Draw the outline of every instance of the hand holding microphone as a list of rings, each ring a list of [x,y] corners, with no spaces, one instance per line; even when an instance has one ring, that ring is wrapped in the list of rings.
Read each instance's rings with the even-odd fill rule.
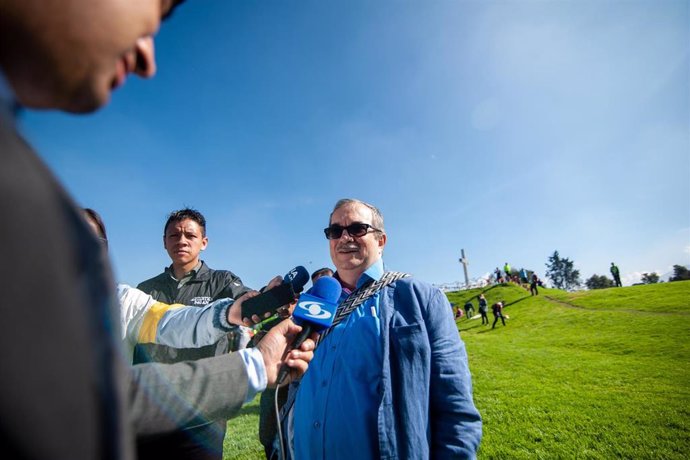
[[[272,388],[276,386],[277,376],[285,368],[285,375],[281,378],[284,380],[290,370],[292,378],[297,378],[305,373],[314,354],[315,341],[310,338],[304,341],[299,348],[290,349],[289,344],[300,329],[291,319],[285,319],[269,331],[256,346],[261,353],[266,371],[267,387]]]
[[[302,326],[302,330],[297,336],[291,346],[291,349],[299,349],[305,340],[314,332],[320,332],[328,328],[333,322],[342,290],[340,284],[335,278],[329,277],[323,277],[318,279],[312,288],[306,293],[300,296],[294,311],[293,316],[295,323]],[[277,378],[277,384],[281,385],[289,372],[289,368],[283,364]]]

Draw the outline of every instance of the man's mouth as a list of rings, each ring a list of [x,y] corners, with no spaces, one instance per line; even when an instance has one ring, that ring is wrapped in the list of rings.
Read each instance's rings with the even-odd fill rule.
[[[350,253],[357,252],[359,251],[359,247],[355,245],[344,245],[346,246],[341,246],[338,250],[339,253]]]

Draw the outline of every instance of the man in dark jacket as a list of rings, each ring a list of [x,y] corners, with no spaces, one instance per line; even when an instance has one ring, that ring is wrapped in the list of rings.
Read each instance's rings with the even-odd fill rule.
[[[171,265],[160,274],[139,284],[138,288],[159,301],[171,304],[193,305],[202,307],[215,300],[222,298],[237,298],[251,290],[231,271],[210,269],[199,257],[208,245],[205,217],[197,210],[186,208],[170,213],[164,227],[163,244],[171,260]],[[138,443],[138,453],[140,459],[172,458],[187,459],[222,459],[223,443],[227,421],[221,420],[161,436],[140,439]],[[202,359],[236,350],[242,331],[237,328],[214,345],[188,349],[177,349],[157,344],[140,344],[135,347],[134,363],[151,362],[172,363],[187,360]]]
[[[620,271],[618,267],[613,263],[615,262],[611,262],[611,264],[610,271],[614,280],[614,286],[617,287],[622,287],[622,285],[620,277]]]
[[[205,217],[197,210],[187,208],[171,212],[164,227],[163,244],[171,260],[171,265],[165,268],[163,273],[140,283],[137,288],[150,295],[155,299],[164,303],[190,305],[202,307],[217,299],[224,298],[236,299],[252,289],[243,284],[241,279],[230,271],[210,269],[199,257],[208,245]],[[135,363],[152,361],[159,362],[175,362],[185,359],[198,359],[229,351],[230,347],[227,338],[216,346],[188,349],[175,349],[160,345],[139,346],[135,354]]]
[[[503,325],[505,326],[505,318],[503,314],[503,309],[504,305],[502,301],[496,303],[492,305],[492,311],[495,319],[492,326],[492,330],[496,325],[499,319],[501,320]]]

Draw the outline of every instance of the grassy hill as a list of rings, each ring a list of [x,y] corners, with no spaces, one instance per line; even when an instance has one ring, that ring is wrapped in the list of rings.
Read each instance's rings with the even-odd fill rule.
[[[479,319],[458,319],[458,328],[467,346],[473,378],[475,401],[484,419],[484,436],[479,455],[480,459],[586,458],[591,459],[629,458],[687,459],[690,445],[690,281],[572,293],[540,288],[540,295],[533,297],[523,288],[510,284],[447,294],[450,301],[461,306],[470,298],[476,304],[476,296],[483,291],[490,304],[503,299],[506,305],[505,313],[510,316],[506,326],[482,326]],[[243,416],[229,422],[225,459],[263,459],[262,449],[257,439],[258,405],[256,401],[243,409]]]
[[[690,346],[686,341],[690,335],[690,281],[663,284],[572,293],[542,288],[538,297],[514,285],[489,288],[485,294],[490,303],[504,299],[508,305],[505,310],[510,317],[505,328],[499,323],[493,331],[476,320],[459,319],[458,325],[468,349],[475,390],[475,401],[484,418],[485,433],[479,458],[687,458],[690,446]],[[447,295],[452,301],[462,306],[466,299],[479,292],[461,292]]]

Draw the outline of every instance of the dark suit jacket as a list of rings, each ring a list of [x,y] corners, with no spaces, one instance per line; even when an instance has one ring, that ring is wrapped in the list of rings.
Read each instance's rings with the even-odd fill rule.
[[[17,134],[10,119],[0,116],[0,291],[0,348],[2,355],[2,376],[0,380],[0,446],[5,455],[16,458],[87,459],[133,458],[133,435],[168,431],[198,422],[200,416],[211,418],[229,418],[239,410],[248,390],[246,372],[240,356],[227,355],[186,364],[127,366],[121,347],[114,284],[105,252],[82,218],[81,211],[30,148]]]

